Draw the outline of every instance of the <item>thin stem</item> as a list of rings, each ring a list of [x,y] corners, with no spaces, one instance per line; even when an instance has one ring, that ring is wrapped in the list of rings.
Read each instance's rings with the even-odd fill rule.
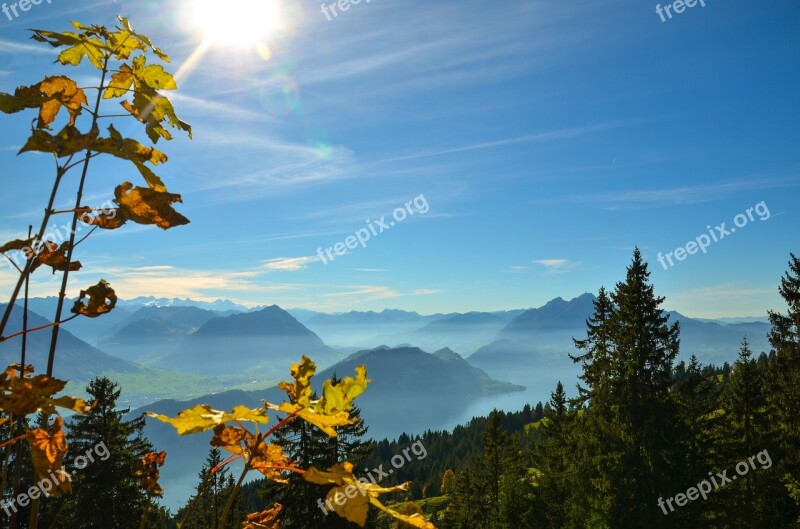
[[[88,238],[98,227],[99,226],[94,226],[86,235],[77,242],[75,244],[73,248],[78,246]]]
[[[56,328],[63,324],[68,322],[74,319],[80,315],[76,314],[64,320],[59,322],[51,323],[34,328],[26,329],[10,335],[2,337],[0,337],[0,343],[14,338],[19,336],[23,336],[23,337],[29,333],[45,330],[49,328]],[[52,374],[48,374],[48,376],[52,376]]]
[[[8,256],[4,252],[0,252],[6,260],[14,266],[19,272],[21,275],[24,271]]]
[[[27,434],[22,434],[0,444],[0,448],[3,448],[9,445],[13,444],[27,436]]]
[[[219,520],[217,529],[225,529],[225,527],[229,513],[237,497],[242,484],[246,476],[250,469],[248,464],[245,464],[243,471],[229,498],[224,510]]]
[[[6,308],[0,321],[0,335],[3,334],[7,325],[26,277],[30,274],[33,261],[29,260],[26,265],[19,278]],[[64,169],[58,169],[53,187],[38,235],[36,240],[42,240],[47,229],[60,183],[65,173]]]
[[[68,283],[70,265],[72,261],[78,218],[73,215],[69,244],[66,259],[66,265],[62,277],[62,281],[54,321],[60,321],[63,309]],[[79,208],[83,199],[84,188],[92,155],[91,149],[87,149],[75,202],[75,209]],[[94,130],[97,126],[97,117],[102,99],[110,56],[105,56],[99,90],[97,95],[91,129]],[[48,357],[47,376],[52,376],[60,326],[53,326]]]
[[[298,410],[293,413],[282,420],[278,423],[272,428],[264,434],[264,438],[267,438],[278,430],[284,426],[288,424],[297,418],[297,414],[302,410]]]

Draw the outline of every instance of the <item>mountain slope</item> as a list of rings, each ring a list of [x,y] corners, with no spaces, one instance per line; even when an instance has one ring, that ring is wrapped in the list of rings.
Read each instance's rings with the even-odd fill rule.
[[[112,355],[128,360],[146,364],[172,351],[175,345],[197,330],[204,324],[220,315],[214,312],[190,306],[170,306],[166,307],[149,306],[139,309],[110,335],[97,343],[98,347]]]
[[[142,369],[134,364],[107,354],[79,339],[63,327],[59,333],[58,345],[54,365],[54,372],[57,378],[68,380],[86,381],[107,371],[114,371],[124,373],[133,373]],[[33,363],[38,374],[46,372],[51,330],[47,330],[28,333],[26,363]],[[0,359],[4,367],[10,364],[19,362],[22,338],[18,337],[7,341],[0,343]],[[23,309],[15,306],[5,334],[12,334],[22,329]],[[47,325],[50,321],[29,310],[28,329]],[[0,310],[4,310],[6,305],[2,304]]]
[[[335,351],[326,346],[319,337],[286,312],[275,305],[259,311],[211,319],[177,345],[176,349],[156,362],[159,367],[203,375],[219,375],[249,373],[268,376],[284,371],[285,366],[302,354],[313,357],[322,365],[331,365],[338,356]]]

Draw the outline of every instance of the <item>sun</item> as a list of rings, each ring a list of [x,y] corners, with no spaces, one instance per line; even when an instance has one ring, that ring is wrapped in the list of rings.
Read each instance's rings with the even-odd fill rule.
[[[239,47],[247,47],[256,45],[283,29],[284,23],[278,0],[227,0],[223,2],[218,0],[193,0],[187,4],[188,15],[193,30],[199,32],[208,43]]]

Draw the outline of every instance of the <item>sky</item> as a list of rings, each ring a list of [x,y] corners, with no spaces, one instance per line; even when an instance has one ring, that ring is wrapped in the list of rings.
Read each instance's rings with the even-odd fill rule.
[[[250,47],[210,41],[190,1],[131,1],[45,0],[17,16],[0,14],[0,93],[35,83],[47,75],[71,75],[83,86],[97,86],[96,71],[55,65],[53,49],[28,39],[27,27],[67,31],[71,20],[112,26],[118,13],[172,56],[171,71],[181,71],[178,90],[169,94],[180,117],[193,126],[193,140],[176,133],[174,141],[157,144],[170,158],[157,171],[171,192],[183,195],[177,208],[192,224],[168,230],[130,224],[113,232],[95,233],[77,249],[85,269],[73,275],[69,295],[104,278],[126,299],[152,295],[331,311],[401,309],[426,313],[506,310],[539,306],[556,297],[569,299],[622,281],[636,245],[649,263],[657,294],[666,297],[665,307],[695,317],[763,316],[768,310],[786,310],[776,290],[792,251],[800,254],[800,99],[800,4],[793,0],[708,0],[662,20],[652,0],[363,1],[333,15],[328,2],[276,0],[275,22],[234,0],[214,2],[215,18],[247,25],[258,19],[274,29]],[[39,225],[53,179],[53,163],[46,155],[15,154],[27,138],[33,114],[0,115],[0,239],[23,237],[29,224]],[[86,202],[98,206],[112,199],[115,185],[138,178],[125,163],[98,158],[90,166]],[[31,295],[56,295],[58,278],[41,270]],[[145,141],[140,125],[128,117],[113,120],[122,133]],[[7,292],[17,276],[0,261],[0,288]],[[57,207],[69,209],[75,195],[59,193]],[[74,189],[79,175],[71,172],[63,184]]]

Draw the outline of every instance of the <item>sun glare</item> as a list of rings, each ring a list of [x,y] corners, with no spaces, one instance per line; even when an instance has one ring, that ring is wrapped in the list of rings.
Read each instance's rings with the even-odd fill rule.
[[[192,20],[193,29],[201,33],[205,39],[214,44],[227,45],[240,47],[255,46],[283,28],[283,20],[278,0],[227,0],[223,2],[216,0],[194,0],[186,5],[190,11],[189,16]]]

